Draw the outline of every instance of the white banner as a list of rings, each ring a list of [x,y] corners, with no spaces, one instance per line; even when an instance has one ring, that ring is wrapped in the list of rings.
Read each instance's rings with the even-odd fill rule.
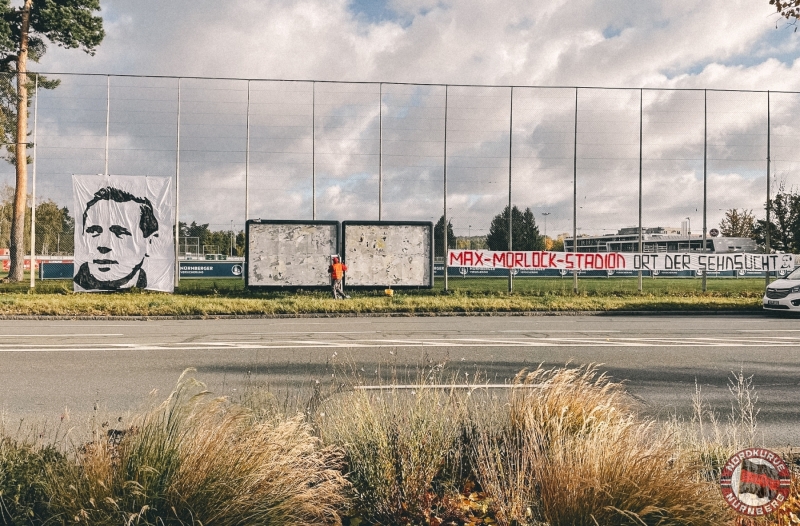
[[[693,253],[627,253],[615,252],[603,253],[524,251],[448,250],[447,266],[452,267],[525,269],[590,270],[689,270],[707,272],[732,271],[767,271],[794,270],[794,254],[760,254],[738,253],[713,254]]]
[[[91,291],[113,291],[134,287],[167,292],[172,292],[174,288],[175,248],[173,232],[174,224],[174,199],[170,177],[73,175],[75,218],[74,290],[78,292]]]

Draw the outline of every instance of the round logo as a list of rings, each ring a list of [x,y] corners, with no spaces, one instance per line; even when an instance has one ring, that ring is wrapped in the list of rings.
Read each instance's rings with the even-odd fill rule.
[[[710,229],[709,233],[712,237],[716,237],[719,236],[719,230],[715,228],[711,228],[713,229]]]
[[[790,492],[791,474],[786,464],[778,454],[763,448],[751,448],[740,451],[729,458],[722,469],[720,481],[723,496],[727,504],[739,513],[750,516],[765,516],[777,510],[786,500]]]
[[[238,276],[242,275],[243,270],[242,265],[236,264],[231,267],[231,271],[233,275]]]

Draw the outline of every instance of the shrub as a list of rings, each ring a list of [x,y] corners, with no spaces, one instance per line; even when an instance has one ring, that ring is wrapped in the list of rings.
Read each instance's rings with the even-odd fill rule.
[[[45,482],[48,471],[65,462],[66,458],[51,445],[39,446],[5,436],[0,436],[0,524],[8,525],[41,524],[47,520],[49,513],[45,491]]]
[[[386,526],[393,525],[429,523],[432,517],[450,517],[458,512],[447,504],[461,478],[457,472],[460,460],[463,406],[463,399],[454,391],[428,386],[422,380],[414,390],[402,390],[390,387],[380,391],[357,390],[335,397],[321,407],[319,417],[321,434],[326,443],[344,448],[348,477],[353,485],[357,515],[365,520]]]
[[[472,447],[476,478],[493,501],[496,517],[500,525],[547,523],[551,526],[583,524],[657,525],[666,524],[719,525],[730,517],[719,497],[718,488],[698,477],[698,466],[677,454],[677,447],[671,437],[657,430],[655,422],[637,418],[633,402],[620,385],[597,373],[595,366],[542,370],[518,376],[506,407],[505,422],[491,429],[481,424],[480,418],[474,418]]]
[[[78,463],[55,479],[51,489],[53,505],[63,521],[95,525],[113,524],[320,525],[340,523],[339,510],[346,505],[347,483],[339,471],[341,453],[333,448],[322,448],[301,416],[257,423],[249,411],[222,398],[214,398],[196,381],[182,377],[177,388],[163,404],[139,419],[118,444],[104,440],[95,440],[78,452]]]

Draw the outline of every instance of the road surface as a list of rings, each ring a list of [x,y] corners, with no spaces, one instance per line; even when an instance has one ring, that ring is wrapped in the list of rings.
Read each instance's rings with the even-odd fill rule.
[[[103,418],[127,418],[147,403],[149,393],[157,389],[156,398],[165,398],[183,370],[192,366],[212,391],[236,398],[247,386],[261,381],[282,397],[301,400],[312,383],[338,381],[344,369],[363,376],[366,383],[377,383],[376,374],[384,374],[393,369],[413,376],[419,368],[447,362],[447,370],[464,378],[476,377],[495,383],[507,382],[519,369],[548,365],[600,363],[616,380],[625,380],[630,391],[642,400],[647,412],[664,419],[674,414],[689,417],[696,382],[703,396],[724,421],[733,402],[726,386],[733,371],[751,375],[758,393],[759,429],[769,446],[800,445],[800,323],[795,319],[749,316],[547,316],[383,317],[121,321],[0,320],[0,408],[7,427],[20,421],[57,423],[68,412],[73,423],[85,421],[97,407]]]

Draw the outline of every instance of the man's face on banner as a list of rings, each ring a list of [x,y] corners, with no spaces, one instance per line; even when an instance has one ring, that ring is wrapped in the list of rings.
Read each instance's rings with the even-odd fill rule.
[[[144,237],[139,225],[141,213],[140,205],[132,201],[119,203],[102,200],[95,203],[88,209],[83,232],[89,247],[89,255],[88,266],[91,274],[96,278],[103,281],[110,281],[126,277],[132,272],[134,267],[142,262],[147,252],[148,240]]]

